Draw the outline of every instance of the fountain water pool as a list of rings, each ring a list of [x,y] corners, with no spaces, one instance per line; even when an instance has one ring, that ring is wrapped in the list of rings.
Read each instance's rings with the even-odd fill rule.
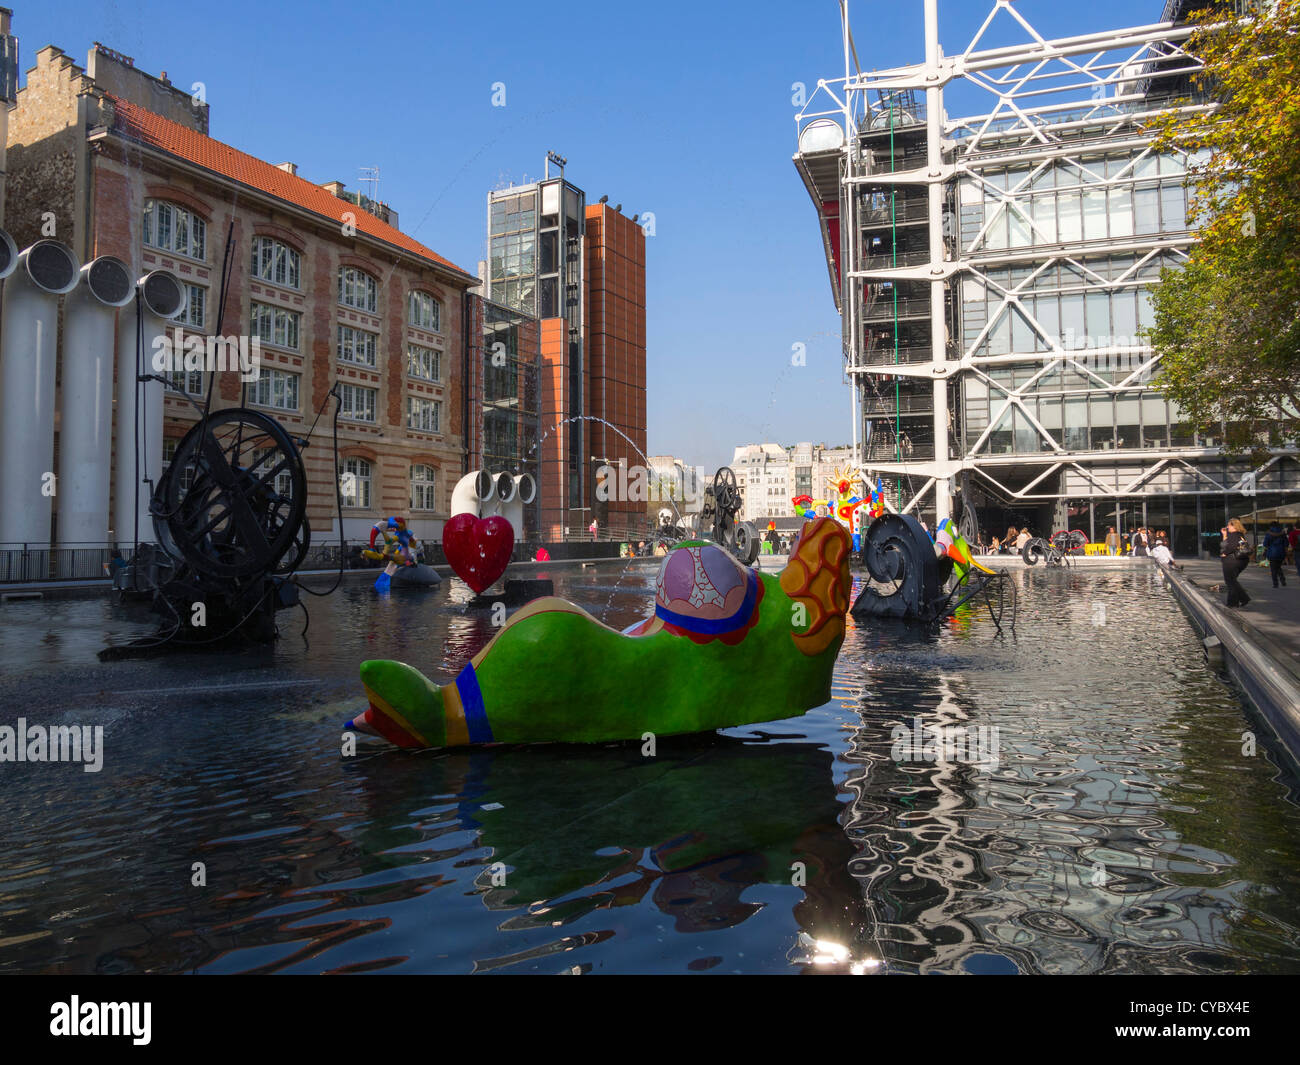
[[[1189,626],[1151,572],[1021,571],[1017,634],[998,634],[976,611],[947,623],[938,633],[850,621],[832,701],[802,717],[660,744],[652,758],[636,746],[407,753],[363,742],[355,757],[341,758],[338,722],[357,706],[356,663],[364,657],[402,657],[444,680],[492,635],[490,620],[454,608],[463,589],[398,592],[385,600],[353,586],[314,605],[308,645],[289,627],[275,649],[100,666],[92,657],[105,638],[123,639],[151,623],[98,599],[11,604],[0,615],[5,703],[35,722],[104,725],[104,769],[87,774],[78,765],[3,765],[0,792],[10,813],[1,830],[8,901],[0,915],[0,971],[1300,971],[1300,806],[1295,775],[1230,690],[1207,669]],[[588,571],[554,568],[557,592],[621,627],[644,615],[652,592],[654,567],[602,564]],[[916,726],[946,725],[945,738],[980,736],[986,744],[912,744]],[[1259,737],[1257,754],[1243,754],[1243,733]]]

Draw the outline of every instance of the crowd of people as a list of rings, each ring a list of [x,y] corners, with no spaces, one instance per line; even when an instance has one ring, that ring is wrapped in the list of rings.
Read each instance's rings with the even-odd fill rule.
[[[1118,533],[1114,527],[1109,527],[1103,542],[1109,556],[1154,557],[1160,564],[1175,566],[1167,530],[1142,527],[1130,532]],[[1028,527],[1018,528],[1011,525],[1003,537],[993,536],[986,546],[981,540],[976,549],[977,553],[988,555],[1006,555],[1019,554],[1024,546],[1035,535]]]

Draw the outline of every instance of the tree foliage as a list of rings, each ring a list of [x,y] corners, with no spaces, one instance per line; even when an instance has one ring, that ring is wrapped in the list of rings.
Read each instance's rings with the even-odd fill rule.
[[[1300,95],[1300,0],[1279,0],[1272,4],[1250,4],[1244,17],[1225,15],[1224,5],[1214,5],[1193,17],[1197,28],[1187,48],[1205,64],[1195,83],[1217,106],[1198,107],[1194,98],[1160,119],[1155,149],[1209,153],[1188,172],[1193,191],[1189,219],[1200,237],[1183,269],[1165,271],[1153,294],[1154,324],[1146,335],[1162,358],[1159,384],[1192,422],[1216,436],[1223,426],[1230,449],[1282,445],[1300,437]]]

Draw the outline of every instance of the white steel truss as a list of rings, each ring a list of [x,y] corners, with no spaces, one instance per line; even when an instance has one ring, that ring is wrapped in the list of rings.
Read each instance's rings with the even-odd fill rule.
[[[1008,500],[1059,500],[1069,484],[1091,486],[1084,494],[1107,497],[1158,491],[1192,494],[1233,490],[1200,470],[1205,459],[1223,460],[1217,440],[1197,438],[1173,445],[1170,419],[1157,439],[1124,440],[1107,449],[1066,440],[1065,425],[1045,425],[1034,409],[1046,380],[1074,380],[1079,395],[1107,397],[1156,396],[1149,384],[1159,361],[1134,329],[1095,331],[1090,320],[1074,339],[1064,330],[1064,311],[1045,321],[1053,299],[1092,307],[1107,299],[1114,325],[1126,324],[1131,293],[1140,316],[1160,268],[1184,261],[1195,239],[1168,192],[1198,160],[1152,152],[1152,119],[1173,112],[1203,112],[1214,106],[1184,88],[1201,61],[1187,48],[1192,27],[1165,22],[1046,40],[1009,0],[996,0],[965,49],[948,57],[938,47],[938,0],[925,0],[925,61],[878,72],[860,70],[845,0],[841,0],[844,77],[822,82],[795,119],[799,148],[794,159],[818,211],[842,325],[847,373],[855,384],[853,442],[859,452],[858,400],[866,404],[879,379],[932,380],[934,457],[863,462],[867,474],[908,478],[914,488],[901,510],[915,510],[933,487],[935,518],[947,517],[955,476],[972,470]],[[929,285],[929,342],[900,359],[896,312],[893,351],[869,345],[866,326],[875,292],[902,284]],[[871,212],[862,199],[868,189],[888,189],[893,254],[867,256],[860,233]],[[978,431],[957,423],[950,398],[969,381],[988,394],[988,419]],[[1039,440],[1040,453],[998,454],[989,444],[1012,420]],[[991,106],[969,117],[947,120],[943,99],[960,88],[966,97],[988,96]],[[924,133],[925,150],[892,166],[895,125]],[[1138,232],[1138,205],[1149,203],[1152,190],[1171,199],[1160,226]],[[890,130],[891,167],[883,170],[864,147],[864,137]],[[901,226],[923,223],[927,246],[899,251]],[[944,312],[949,298],[961,307],[961,337],[950,336]],[[996,29],[1020,33],[1021,43],[981,48]],[[902,302],[916,322],[926,308],[919,299]],[[998,345],[1008,322],[1021,342]],[[959,448],[948,449],[949,428],[958,429]],[[900,215],[896,193],[913,192]],[[1061,473],[1060,490],[1042,483]],[[1016,470],[1013,486],[997,471]],[[1261,475],[1277,457],[1250,471]],[[1067,213],[1078,202],[1079,222]]]

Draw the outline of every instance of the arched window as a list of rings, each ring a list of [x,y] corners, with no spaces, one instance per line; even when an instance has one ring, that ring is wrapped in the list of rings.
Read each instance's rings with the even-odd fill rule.
[[[344,266],[339,269],[339,292],[338,299],[340,304],[371,313],[377,312],[377,292],[378,284],[375,278],[354,267]]]
[[[441,332],[440,320],[441,306],[438,300],[429,293],[421,291],[412,291],[409,296],[408,307],[408,323],[415,327],[436,332]]]
[[[300,288],[300,254],[297,250],[267,236],[254,236],[252,243],[252,273],[255,277],[283,286],[295,289]]]
[[[415,511],[436,511],[436,474],[433,468],[425,464],[415,464],[410,467],[410,510]]]
[[[202,260],[206,259],[206,221],[188,208],[171,202],[150,199],[145,202],[143,217],[143,242],[152,247]]]
[[[343,506],[365,509],[371,507],[371,485],[372,475],[370,461],[359,457],[348,457],[341,463],[339,470],[339,480]]]

